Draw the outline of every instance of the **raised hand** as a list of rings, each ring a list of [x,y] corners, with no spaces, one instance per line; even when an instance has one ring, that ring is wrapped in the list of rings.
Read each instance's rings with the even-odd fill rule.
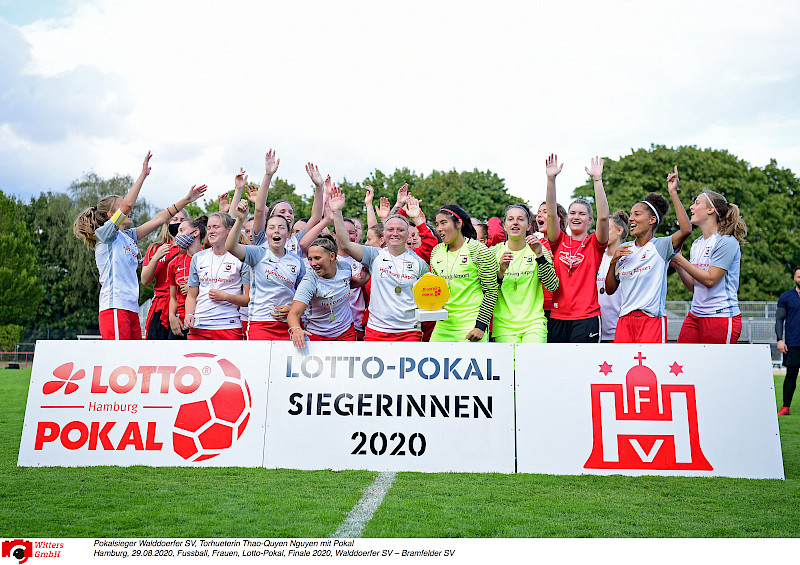
[[[409,219],[416,223],[416,220],[420,217],[421,213],[420,205],[420,200],[409,194],[407,197],[405,206]]]
[[[367,207],[371,206],[373,199],[374,195],[374,191],[373,187],[369,185],[365,187],[365,197],[364,202]]]
[[[330,209],[333,213],[340,212],[344,208],[345,202],[345,197],[340,188],[334,184],[331,187],[329,197],[327,203]]]
[[[527,235],[526,238],[526,242],[537,257],[541,257],[543,252],[542,247],[541,240],[537,236],[533,235]]]
[[[327,176],[324,181],[323,186],[324,195],[327,197],[331,196],[330,195],[333,184],[330,175],[327,175]]]
[[[603,170],[604,160],[598,156],[591,159],[591,168],[584,167],[586,172],[594,181],[602,180],[602,174]]]
[[[242,220],[246,220],[249,214],[249,206],[247,202],[243,200],[240,200],[237,206],[236,213],[238,219]]]
[[[308,162],[305,167],[307,173],[311,179],[312,183],[317,187],[322,186],[323,182],[322,176],[318,168],[314,163]]]
[[[152,156],[152,154],[149,150],[147,154],[145,157],[143,164],[142,172],[141,174],[145,176],[145,177],[149,175],[151,171],[151,167],[149,166],[149,162]]]
[[[406,204],[408,193],[408,184],[406,183],[398,190],[397,197],[396,206],[403,206]]]
[[[629,255],[633,252],[632,246],[622,246],[617,249],[612,257],[611,262],[610,260],[611,265],[615,265],[623,257]]]
[[[323,218],[320,220],[328,225],[333,223],[334,219],[334,214],[330,207],[329,202],[326,201],[324,205],[323,212]]]
[[[271,177],[277,171],[280,161],[276,156],[274,149],[269,149],[265,157],[265,174]]]
[[[507,251],[502,254],[499,263],[499,269],[502,274],[508,269],[513,258],[513,254],[511,251]]]
[[[199,186],[193,185],[190,189],[187,197],[190,203],[194,202],[204,195],[207,189],[207,185],[204,184]]]
[[[670,192],[677,191],[679,183],[678,170],[677,166],[674,167],[674,172],[667,175],[668,189]]]
[[[235,176],[235,188],[238,190],[243,190],[247,183],[248,176],[243,168],[240,168],[240,172]]]
[[[157,261],[161,259],[166,256],[169,251],[171,244],[169,243],[165,243],[158,247],[152,258],[153,261]]]
[[[376,215],[381,222],[385,222],[389,216],[391,211],[391,207],[388,198],[384,197],[380,197],[380,205],[375,207],[376,211]]]
[[[548,178],[555,178],[561,171],[563,167],[562,163],[559,167],[557,159],[557,155],[551,154],[546,160],[546,173]]]
[[[219,196],[218,201],[219,207],[219,211],[226,213],[229,211],[231,201],[229,197],[227,191]]]
[[[256,203],[256,198],[258,190],[258,186],[252,183],[248,183],[245,188],[246,188],[244,194],[248,201],[254,204]]]

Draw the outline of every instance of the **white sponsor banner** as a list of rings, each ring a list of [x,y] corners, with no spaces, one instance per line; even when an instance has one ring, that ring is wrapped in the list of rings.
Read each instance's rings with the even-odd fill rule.
[[[516,347],[518,471],[530,473],[720,476],[755,478],[784,478],[769,346],[763,345],[548,344]]]
[[[514,472],[513,349],[510,344],[341,342],[311,342],[300,352],[289,342],[274,342],[271,359],[265,454],[265,467],[305,469],[364,469],[384,471],[473,472]]]
[[[37,347],[27,401],[18,462],[22,466],[144,465],[157,466],[262,466],[266,407],[269,342],[252,343],[224,341],[39,341]]]

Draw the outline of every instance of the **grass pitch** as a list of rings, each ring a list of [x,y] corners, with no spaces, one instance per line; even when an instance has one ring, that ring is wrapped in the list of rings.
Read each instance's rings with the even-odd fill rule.
[[[779,420],[786,477],[786,481],[713,478],[401,473],[363,534],[369,537],[797,537],[800,532],[800,414]],[[29,468],[16,466],[30,370],[0,370],[0,535],[7,537],[328,537],[335,531],[376,475],[368,472],[299,471],[233,468],[161,468],[139,467]],[[776,377],[776,389],[779,393],[783,377]]]

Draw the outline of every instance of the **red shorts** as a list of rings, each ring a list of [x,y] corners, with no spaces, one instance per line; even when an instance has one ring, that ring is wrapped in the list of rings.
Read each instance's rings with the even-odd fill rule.
[[[329,336],[322,336],[315,334],[309,333],[308,336],[311,341],[356,341],[356,332],[352,323],[351,326],[341,334],[337,336],[327,337]]]
[[[423,335],[422,340],[424,342],[429,342],[432,334],[435,328],[436,322],[434,321],[425,321],[421,322],[421,326]]]
[[[242,330],[244,335],[244,339],[249,339],[248,336],[249,321],[245,320],[241,320],[242,326]]]
[[[99,327],[101,335],[104,340],[142,340],[141,327],[138,312],[134,312],[120,309],[107,309],[99,312]]]
[[[248,340],[290,340],[290,336],[288,330],[288,323],[275,321],[249,321],[248,328],[246,335]]]
[[[618,322],[614,339],[614,343],[666,343],[667,335],[667,321],[666,317],[655,318],[650,316],[639,310],[620,317]]]
[[[357,341],[364,341],[365,334],[365,330],[355,330],[356,340]]]
[[[392,333],[377,331],[367,327],[365,333],[365,341],[387,341],[410,342],[421,342],[422,338],[422,332],[416,330]]]
[[[742,324],[741,315],[730,317],[700,317],[689,312],[682,325],[677,343],[727,344],[736,344],[742,331]]]
[[[243,340],[244,336],[241,328],[236,328],[216,330],[209,330],[205,329],[191,328],[188,334],[188,340]]]

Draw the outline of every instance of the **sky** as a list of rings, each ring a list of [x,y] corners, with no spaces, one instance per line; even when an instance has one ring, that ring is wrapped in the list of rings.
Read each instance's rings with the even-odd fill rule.
[[[395,2],[140,0],[0,0],[0,190],[26,199],[47,190],[62,191],[85,173],[138,175],[145,152],[153,151],[152,170],[141,195],[163,207],[183,196],[192,184],[208,183],[210,195],[228,190],[240,166],[257,182],[262,178],[264,153],[273,147],[282,161],[277,174],[308,195],[312,187],[303,167],[310,160],[335,179],[362,180],[377,168],[388,174],[404,166],[421,175],[436,170],[490,170],[506,180],[508,191],[537,205],[544,197],[546,156],[555,152],[565,167],[557,182],[561,202],[588,178],[584,170],[595,154],[615,159],[652,144],[724,149],[758,167],[775,158],[780,166],[800,172],[800,38],[800,2],[676,1],[446,2],[434,0]]]

